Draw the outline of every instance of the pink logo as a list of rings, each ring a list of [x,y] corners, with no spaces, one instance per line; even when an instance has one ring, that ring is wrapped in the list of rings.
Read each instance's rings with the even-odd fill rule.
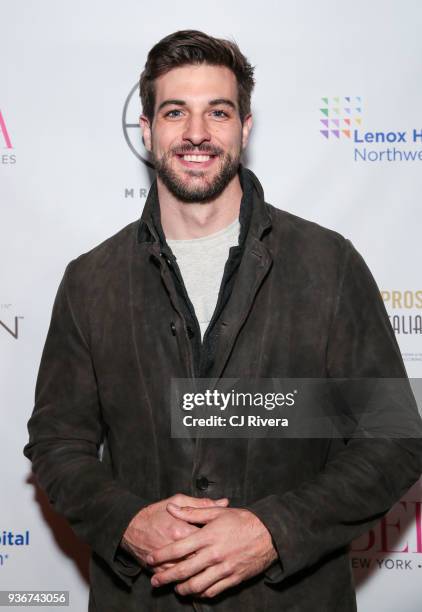
[[[4,144],[5,144],[5,148],[9,149],[13,148],[9,134],[6,125],[4,118],[0,109],[0,132],[3,138]]]

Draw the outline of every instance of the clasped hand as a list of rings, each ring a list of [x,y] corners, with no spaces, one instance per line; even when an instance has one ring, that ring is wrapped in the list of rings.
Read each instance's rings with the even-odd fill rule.
[[[145,559],[154,572],[150,583],[155,587],[174,582],[178,583],[174,589],[181,595],[193,594],[202,597],[213,597],[226,589],[262,572],[277,559],[278,555],[269,532],[263,523],[251,512],[246,509],[214,506],[201,508],[189,506],[182,507],[170,502],[166,506],[167,511],[175,518],[191,524],[204,526],[186,537],[153,550]]]

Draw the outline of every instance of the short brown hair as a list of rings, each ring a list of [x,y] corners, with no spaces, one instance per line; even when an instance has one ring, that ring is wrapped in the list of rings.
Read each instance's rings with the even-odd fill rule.
[[[140,78],[139,90],[144,115],[152,122],[154,116],[155,98],[155,79],[174,68],[191,64],[205,64],[226,66],[235,74],[238,87],[238,99],[239,113],[242,124],[245,117],[250,111],[251,94],[255,83],[253,75],[254,69],[241,52],[236,43],[228,40],[215,38],[196,30],[179,30],[167,36],[154,45],[148,54],[146,64]]]

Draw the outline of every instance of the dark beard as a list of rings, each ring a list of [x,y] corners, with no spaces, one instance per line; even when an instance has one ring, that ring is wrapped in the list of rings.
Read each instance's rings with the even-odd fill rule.
[[[221,194],[230,182],[236,175],[239,169],[240,161],[240,154],[234,158],[228,153],[221,156],[220,169],[212,184],[208,184],[202,187],[190,187],[183,183],[172,169],[167,162],[174,153],[170,152],[164,155],[160,160],[156,159],[154,153],[152,154],[156,172],[169,191],[179,200],[185,203],[205,203],[213,200]],[[197,176],[205,175],[205,171],[195,170],[190,175]],[[200,153],[204,153],[200,147],[195,152]],[[186,174],[190,174],[189,169]]]

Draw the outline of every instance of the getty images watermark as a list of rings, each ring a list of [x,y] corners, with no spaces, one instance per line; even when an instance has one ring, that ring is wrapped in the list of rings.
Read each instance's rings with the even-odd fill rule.
[[[248,378],[192,379],[173,378],[171,384],[171,436],[177,438],[259,438],[268,437],[304,438],[361,437],[417,438],[422,437],[421,405],[422,391],[422,379],[385,378],[345,379],[310,378],[306,379],[269,378],[253,379]]]

